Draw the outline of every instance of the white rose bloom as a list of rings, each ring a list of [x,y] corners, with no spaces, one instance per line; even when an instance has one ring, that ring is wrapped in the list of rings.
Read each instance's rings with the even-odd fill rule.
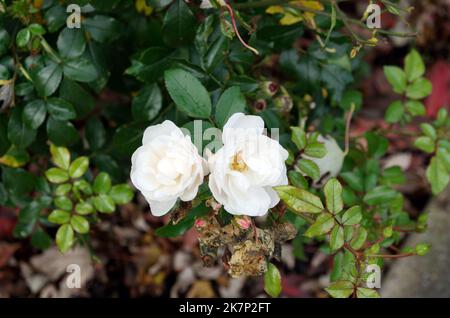
[[[275,140],[263,135],[264,123],[261,117],[236,113],[230,117],[223,130],[222,138],[224,146],[208,159],[209,166],[211,173],[209,177],[209,187],[214,197],[219,203],[223,204],[226,211],[235,215],[262,216],[278,203],[280,198],[271,187],[288,184],[287,174],[285,162],[289,153]]]
[[[330,177],[336,177],[339,173],[341,171],[345,155],[337,143],[333,138],[329,136],[325,138],[321,134],[316,141],[324,143],[327,151],[327,155],[322,158],[314,158],[304,155],[304,157],[316,163],[319,168],[321,177],[328,173]]]
[[[206,161],[198,154],[197,148],[193,145],[189,136],[185,136],[182,132],[173,122],[167,120],[160,124],[148,127],[145,131],[143,137],[143,145],[138,148],[132,156],[131,180],[135,187],[140,190],[148,202],[150,206],[152,214],[159,216],[166,214],[175,204],[178,198],[185,202],[194,199],[207,171]]]

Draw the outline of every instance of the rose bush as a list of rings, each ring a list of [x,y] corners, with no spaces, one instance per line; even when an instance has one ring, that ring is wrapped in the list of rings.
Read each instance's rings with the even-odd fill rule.
[[[378,297],[378,291],[368,288],[367,265],[383,266],[385,259],[427,254],[427,244],[401,248],[405,233],[426,231],[427,214],[411,215],[399,186],[407,180],[401,167],[385,165],[393,134],[405,136],[406,143],[423,152],[427,168],[423,175],[435,195],[443,191],[450,181],[449,116],[443,107],[435,118],[428,118],[422,101],[432,92],[432,85],[425,77],[425,62],[415,49],[405,48],[404,65],[385,65],[384,77],[399,99],[387,106],[384,125],[365,132],[350,132],[355,118],[360,118],[366,101],[359,85],[371,70],[364,58],[378,43],[397,37],[414,38],[415,32],[368,28],[366,21],[375,18],[368,4],[328,0],[312,1],[256,0],[252,1],[114,0],[78,0],[64,1],[0,0],[0,163],[1,167],[0,204],[18,212],[13,239],[29,239],[34,251],[48,248],[54,242],[63,253],[76,245],[88,246],[93,254],[98,224],[116,211],[116,206],[138,203],[128,179],[144,197],[154,215],[171,214],[167,224],[150,232],[165,238],[177,237],[192,228],[198,233],[198,253],[207,267],[221,261],[231,276],[264,276],[266,293],[276,298],[281,292],[281,247],[291,240],[294,257],[305,258],[304,245],[314,245],[330,258],[328,293],[333,297]],[[393,20],[407,20],[411,9],[392,1],[379,0]],[[419,129],[407,131],[408,124]]]

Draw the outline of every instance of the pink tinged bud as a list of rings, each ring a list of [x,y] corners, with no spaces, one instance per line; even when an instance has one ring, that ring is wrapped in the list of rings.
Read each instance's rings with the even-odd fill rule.
[[[196,219],[195,222],[195,227],[201,228],[205,226],[206,226],[207,223],[206,222],[204,219]]]
[[[238,218],[237,217],[236,222],[242,229],[246,230],[250,227],[252,223],[250,218],[246,218],[247,217],[243,218]]]

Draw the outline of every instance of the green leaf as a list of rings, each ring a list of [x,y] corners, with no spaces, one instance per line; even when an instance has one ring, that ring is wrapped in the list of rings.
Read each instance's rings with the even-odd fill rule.
[[[44,250],[50,247],[52,243],[52,239],[51,238],[45,231],[40,228],[38,228],[33,234],[31,237],[31,242],[32,246],[39,249]]]
[[[82,58],[77,58],[79,59],[66,61],[63,66],[64,75],[70,79],[81,82],[90,82],[95,80],[98,76],[97,70],[90,60]]]
[[[61,98],[53,97],[54,98],[49,98],[46,103],[47,110],[48,112],[54,119],[63,121],[68,120],[74,119],[76,118],[76,114],[75,110],[71,104],[65,100]]]
[[[320,172],[319,168],[316,163],[311,160],[307,159],[302,159],[298,161],[298,168],[308,176],[314,180],[318,180],[320,177]]]
[[[27,28],[23,28],[25,29],[21,29],[17,34],[16,39],[16,43],[18,47],[25,47],[29,42],[31,38],[31,33],[29,29]]]
[[[395,92],[399,94],[401,94],[405,92],[407,82],[405,73],[403,70],[396,66],[385,66],[384,69],[385,76]]]
[[[430,249],[430,245],[425,243],[420,243],[422,244],[418,244],[415,248],[415,251],[418,256],[424,256],[428,253]]]
[[[428,123],[422,123],[420,126],[422,131],[425,135],[433,140],[433,141],[436,140],[437,136],[437,134],[436,130],[433,126]]]
[[[308,183],[301,173],[300,173],[296,171],[289,171],[288,174],[289,180],[292,185],[298,188],[308,189]]]
[[[399,122],[402,118],[404,113],[404,109],[403,105],[401,101],[396,101],[392,103],[391,103],[387,110],[385,114],[385,121],[389,123],[395,123]]]
[[[19,238],[24,238],[29,236],[32,232],[39,217],[41,208],[40,204],[36,201],[32,201],[32,202],[21,209],[19,214],[18,221],[14,229],[13,233],[14,237]]]
[[[68,183],[64,184],[62,184],[57,186],[55,190],[55,195],[58,196],[65,195],[72,189],[72,185]]]
[[[61,56],[68,58],[74,58],[82,55],[86,47],[86,43],[84,35],[82,30],[77,28],[71,29],[65,27],[60,33],[58,37],[57,44],[58,50]]]
[[[335,224],[335,220],[331,214],[327,213],[323,213],[318,216],[316,220],[307,230],[304,235],[311,238],[317,236],[323,235],[327,233],[333,228]]]
[[[66,182],[69,178],[67,171],[65,171],[59,168],[49,168],[45,173],[45,175],[49,181],[56,184]]]
[[[11,43],[11,38],[9,34],[4,28],[0,29],[0,56],[2,56],[8,49]]]
[[[53,63],[43,68],[37,73],[36,78],[34,82],[35,87],[39,95],[43,97],[49,96],[53,94],[58,88],[62,78],[62,69],[59,64]]]
[[[121,24],[115,19],[111,17],[107,16],[99,15],[95,15],[94,17],[90,17],[86,18],[82,21],[83,26],[89,33],[92,38],[96,41],[101,43],[111,41],[115,39],[120,33]]]
[[[103,193],[108,193],[111,189],[111,181],[110,177],[107,173],[103,172],[100,172],[96,177],[93,184],[93,188],[94,192],[98,194]]]
[[[362,175],[359,171],[352,171],[350,172],[345,172],[341,174],[342,179],[354,190],[358,192],[363,192],[364,190],[363,176]]]
[[[59,91],[60,97],[69,102],[73,105],[76,111],[78,118],[82,118],[91,112],[94,107],[94,100],[91,94],[78,84],[77,83],[66,78],[64,78]]]
[[[380,298],[380,296],[376,290],[374,289],[365,288],[361,287],[358,287],[356,292],[357,298]]]
[[[113,213],[115,210],[115,204],[113,200],[109,195],[105,194],[100,194],[92,199],[95,207],[99,212],[104,213]]]
[[[49,221],[56,224],[64,224],[69,222],[71,217],[71,216],[70,212],[57,209],[55,210],[53,210],[48,216],[48,221]]]
[[[86,123],[85,128],[85,136],[88,143],[90,149],[95,150],[101,149],[104,144],[105,144],[106,140],[106,132],[103,124],[99,119],[94,117],[94,118],[89,119]]]
[[[125,184],[120,184],[112,187],[110,192],[109,194],[116,204],[125,204],[129,202],[133,199],[134,193],[132,189],[129,185]]]
[[[56,120],[51,117],[47,121],[47,132],[49,140],[53,142],[56,146],[70,146],[74,144],[79,141],[79,135],[77,130],[71,122],[65,121]]]
[[[354,288],[353,283],[349,281],[338,281],[333,283],[328,287],[324,289],[334,298],[347,298],[352,295]]]
[[[209,118],[211,111],[211,101],[208,92],[200,82],[191,74],[181,69],[172,69],[165,72],[164,76],[167,89],[171,97],[179,109],[192,117],[199,118]]]
[[[94,212],[94,208],[90,202],[84,201],[85,202],[80,202],[76,204],[75,209],[76,213],[80,214],[81,215],[86,215],[90,214]]]
[[[35,100],[31,102],[30,102],[24,107],[22,115],[22,119],[25,124],[29,127],[33,129],[35,129],[39,128],[44,121],[46,116],[46,106],[43,100]]]
[[[19,106],[15,106],[13,110],[10,118],[8,124],[7,133],[9,141],[19,148],[25,148],[31,144],[35,140],[36,136],[36,130],[31,128],[25,124],[24,120],[22,119],[23,115],[23,107]]]
[[[281,287],[281,276],[279,271],[277,267],[271,263],[268,263],[268,267],[267,270],[264,275],[264,289],[268,295],[275,298],[278,297],[281,292],[282,288]]]
[[[420,55],[416,50],[413,50],[406,56],[405,61],[405,70],[408,81],[411,82],[424,75],[425,71],[425,66],[423,61]]]
[[[73,161],[69,168],[69,175],[72,179],[76,179],[79,178],[84,175],[87,170],[89,166],[89,160],[86,156],[82,156]]]
[[[362,219],[362,215],[361,208],[360,206],[354,206],[345,211],[342,217],[342,224],[347,226],[359,224]]]
[[[183,46],[189,44],[193,41],[195,37],[196,27],[196,20],[193,14],[187,5],[183,0],[175,0],[174,2],[167,11],[164,17],[163,24],[162,32],[165,43],[172,47],[176,47]]]
[[[54,203],[57,208],[67,211],[69,211],[72,209],[73,205],[71,200],[66,196],[59,196],[54,199]]]
[[[354,235],[352,240],[350,241],[350,245],[353,249],[358,250],[363,246],[367,238],[368,233],[366,229],[363,227],[359,227]]]
[[[438,158],[443,164],[447,169],[447,170],[450,174],[450,150],[446,149],[443,147],[439,147],[436,153],[436,155]]]
[[[435,142],[430,137],[424,136],[420,136],[422,137],[418,137],[414,142],[414,146],[419,149],[427,153],[433,153],[435,149]]]
[[[342,191],[342,187],[338,180],[334,178],[331,178],[326,184],[324,188],[324,192],[326,201],[326,204],[328,211],[334,214],[338,213],[343,210]]]
[[[75,215],[73,215],[70,220],[70,223],[74,231],[81,234],[84,234],[89,232],[89,227],[90,229],[89,223],[83,216]]]
[[[291,127],[292,133],[291,138],[294,143],[299,151],[304,149],[307,143],[307,139],[306,134],[304,130],[298,127]]]
[[[45,19],[47,23],[48,30],[52,33],[56,31],[62,26],[66,23],[67,15],[66,11],[66,7],[64,7],[58,4],[57,4],[48,9],[45,13]]]
[[[323,205],[319,197],[303,189],[297,188],[290,186],[280,186],[273,188],[278,194],[283,201],[293,212],[298,213],[321,213],[324,209]]]
[[[74,242],[74,233],[72,228],[70,224],[65,224],[61,226],[60,226],[56,234],[56,242],[59,249],[62,253],[64,253],[70,249],[73,246]]]
[[[368,152],[370,156],[377,158],[382,157],[386,152],[388,148],[389,144],[388,140],[385,137],[372,132],[366,132],[365,135],[368,145]]]
[[[405,105],[408,112],[413,116],[423,116],[426,114],[426,110],[424,105],[421,102],[413,100],[409,100],[411,101],[407,101]]]
[[[42,35],[46,33],[46,31],[44,27],[40,24],[36,23],[33,23],[29,25],[28,28],[33,35]]]
[[[427,79],[423,78],[417,78],[412,84],[407,87],[406,91],[406,95],[408,98],[415,99],[422,99],[426,97],[431,94],[432,90],[432,86],[431,82]]]
[[[234,113],[245,112],[246,107],[246,103],[245,98],[241,92],[239,87],[234,86],[229,88],[223,92],[218,101],[216,105],[215,118],[218,127],[222,129],[229,117],[231,117]]]
[[[10,193],[14,193],[15,195],[19,195],[27,193],[34,190],[37,180],[36,176],[33,174],[20,168],[12,168],[2,167],[2,178],[5,186],[7,190],[8,189]]]
[[[340,249],[344,244],[344,228],[339,225],[335,225],[331,233],[330,234],[330,247],[332,251],[336,251]]]
[[[70,161],[70,153],[68,149],[64,147],[58,147],[53,144],[50,144],[50,152],[52,156],[52,160],[55,165],[60,168],[65,170],[69,169]]]
[[[393,200],[397,196],[397,192],[393,189],[391,187],[385,186],[378,186],[370,191],[363,197],[363,201],[368,204],[371,205],[376,205],[388,203]]]
[[[157,84],[154,83],[147,86],[143,87],[133,99],[132,108],[132,112],[134,120],[141,120],[150,121],[154,119],[158,114],[162,107],[162,97],[161,92]]]
[[[312,142],[314,143],[309,143],[306,147],[304,151],[305,155],[315,158],[322,158],[327,154],[327,150],[324,144],[322,143],[316,142]]]
[[[361,108],[363,100],[363,97],[361,92],[354,90],[346,90],[344,94],[340,103],[341,107],[345,109],[346,110],[350,110],[353,104],[354,108],[355,106],[355,111]]]
[[[432,158],[430,163],[426,171],[427,178],[431,185],[433,194],[436,195],[440,193],[445,189],[449,182],[450,178],[443,160],[442,161],[438,155]]]

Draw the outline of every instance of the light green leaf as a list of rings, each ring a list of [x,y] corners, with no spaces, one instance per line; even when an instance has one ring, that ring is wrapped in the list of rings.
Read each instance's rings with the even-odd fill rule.
[[[93,186],[93,191],[98,194],[103,193],[107,193],[110,191],[111,187],[111,181],[110,177],[107,173],[103,172],[102,172],[97,175],[97,176],[94,181]]]
[[[353,293],[354,289],[353,283],[349,281],[338,281],[333,283],[328,287],[324,289],[334,298],[348,298]]]
[[[427,178],[431,185],[433,194],[436,195],[442,192],[446,187],[450,181],[450,177],[447,171],[447,169],[443,160],[442,161],[438,155],[432,158],[430,163],[426,171]]]
[[[425,66],[421,56],[420,55],[416,50],[413,50],[406,56],[405,61],[405,70],[408,81],[411,82],[424,75],[425,71]]]
[[[71,217],[70,223],[73,229],[74,230],[78,233],[83,234],[88,233],[90,226],[89,227],[89,223],[84,217],[77,215],[75,215]]]
[[[60,168],[65,170],[69,169],[70,161],[70,153],[68,149],[64,147],[58,147],[53,144],[50,144],[50,152],[52,156],[52,160],[55,165]]]
[[[419,100],[424,98],[431,94],[432,90],[432,86],[431,82],[427,79],[423,78],[417,78],[412,84],[407,87],[406,91],[406,95],[408,98],[415,99]]]
[[[344,244],[344,228],[339,225],[335,225],[330,235],[330,247],[332,251],[336,251],[340,249]]]
[[[384,68],[384,72],[386,77],[388,81],[391,85],[395,93],[401,94],[405,92],[407,82],[405,73],[403,70],[396,66],[385,66]]]
[[[276,266],[271,263],[268,263],[268,268],[264,275],[264,289],[268,295],[269,294],[272,297],[278,297],[278,296],[281,292],[281,276],[279,271]]]
[[[73,205],[71,200],[66,196],[59,196],[54,199],[54,203],[57,208],[67,211],[69,211],[72,209]]]
[[[45,173],[45,175],[49,181],[56,184],[66,182],[69,178],[67,171],[65,171],[59,168],[49,168]]]
[[[345,212],[342,217],[342,224],[349,226],[358,224],[361,220],[362,218],[361,207],[359,206],[355,206],[350,208],[346,211]]]
[[[343,210],[342,191],[342,187],[338,180],[334,178],[331,178],[326,184],[324,188],[324,192],[326,201],[327,210],[334,214],[338,213]]]
[[[307,139],[306,134],[304,130],[298,127],[291,127],[292,132],[292,136],[291,138],[295,145],[297,146],[298,150],[303,150],[305,147],[307,143]]]
[[[129,202],[133,199],[134,194],[132,189],[129,185],[125,184],[121,184],[113,186],[109,194],[116,204],[125,204]]]
[[[309,143],[306,147],[304,151],[305,155],[315,158],[322,158],[327,154],[327,150],[324,144],[322,143],[316,142],[312,142],[314,143]]]
[[[423,116],[426,114],[426,110],[424,105],[421,102],[413,100],[409,100],[411,101],[407,101],[405,105],[408,112],[413,116]]]
[[[335,222],[334,218],[331,214],[327,213],[323,213],[318,216],[316,220],[307,230],[304,235],[311,238],[317,236],[323,235],[327,233],[332,229],[335,224]]]
[[[59,249],[62,253],[64,253],[70,249],[73,246],[74,242],[74,233],[72,228],[70,224],[65,224],[61,226],[60,226],[56,234],[56,242]]]
[[[319,197],[303,189],[297,188],[290,186],[280,186],[273,189],[278,193],[280,197],[283,201],[293,212],[298,213],[318,213],[322,212],[324,208],[321,201]]]
[[[365,288],[361,287],[358,287],[356,292],[357,298],[380,298],[380,296],[378,292],[374,289]]]
[[[427,123],[422,123],[420,126],[420,127],[422,131],[426,136],[430,138],[434,141],[435,141],[437,137],[437,133],[436,130],[431,124]]]
[[[401,101],[395,101],[389,106],[385,114],[385,121],[389,123],[396,123],[400,121],[404,113],[404,108]]]
[[[113,200],[109,195],[105,194],[100,194],[92,199],[95,207],[99,212],[104,213],[113,213],[115,210],[115,204]]]
[[[422,137],[418,137],[414,142],[414,146],[427,153],[433,153],[435,149],[435,142],[430,137],[424,136],[420,136]]]
[[[69,222],[71,217],[70,212],[57,209],[55,210],[53,210],[48,216],[48,221],[49,221],[56,224],[64,224]]]
[[[93,211],[94,213],[94,208],[90,202],[84,201],[85,202],[80,202],[76,204],[75,209],[76,213],[80,214],[81,215],[87,215],[92,213]]]
[[[86,156],[82,156],[73,161],[69,168],[69,175],[72,179],[76,179],[79,178],[84,175],[87,170],[89,166],[89,160]]]
[[[363,246],[367,238],[368,233],[366,229],[363,227],[359,227],[354,235],[352,240],[350,241],[350,245],[353,249],[358,250]]]
[[[320,172],[319,168],[316,163],[311,160],[307,159],[302,159],[298,161],[298,167],[301,171],[314,180],[318,180],[320,177]]]
[[[388,203],[393,200],[397,196],[397,192],[393,189],[391,187],[385,186],[378,186],[370,191],[363,197],[363,201],[368,204],[371,205],[376,205]]]

